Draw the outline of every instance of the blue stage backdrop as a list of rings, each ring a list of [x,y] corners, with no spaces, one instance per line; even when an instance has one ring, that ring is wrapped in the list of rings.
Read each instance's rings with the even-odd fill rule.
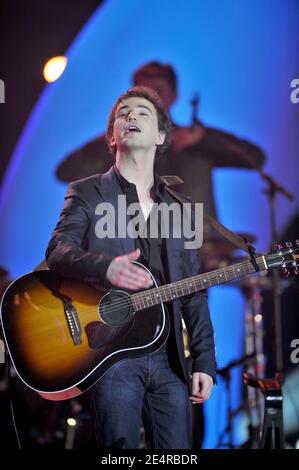
[[[67,51],[68,65],[64,75],[56,82],[46,86],[31,115],[17,145],[2,188],[0,207],[1,227],[0,263],[8,269],[12,278],[31,270],[43,259],[45,249],[62,206],[66,187],[54,178],[54,168],[67,153],[104,131],[109,110],[119,94],[129,87],[133,70],[147,61],[155,59],[174,64],[179,77],[179,99],[173,110],[174,119],[179,123],[189,125],[191,117],[190,99],[195,90],[201,94],[200,117],[205,124],[225,130],[252,141],[264,149],[268,159],[265,169],[285,185],[297,198],[293,204],[278,196],[278,227],[283,228],[298,206],[298,142],[299,104],[291,104],[290,97],[292,79],[299,78],[298,65],[299,38],[298,29],[299,5],[297,0],[253,0],[249,1],[219,0],[163,0],[111,0],[105,2],[94,14]],[[265,196],[262,192],[263,184],[258,174],[252,171],[223,169],[214,173],[217,204],[221,220],[233,230],[253,233],[257,238],[258,250],[268,250],[270,241],[269,214]],[[210,294],[210,305],[215,328],[218,363],[219,368],[242,355],[244,334],[244,299],[236,286],[216,287]],[[204,447],[214,448],[219,435],[226,423],[226,399],[224,387],[221,381],[212,398],[205,408],[206,421]],[[233,376],[233,393],[235,405],[239,403],[241,376],[238,370]],[[235,444],[245,437],[235,432]]]

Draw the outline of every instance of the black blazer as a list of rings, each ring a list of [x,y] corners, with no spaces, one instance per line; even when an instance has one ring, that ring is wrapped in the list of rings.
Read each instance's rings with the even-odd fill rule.
[[[65,199],[65,204],[46,251],[46,258],[49,267],[61,275],[74,278],[92,284],[100,283],[109,286],[105,276],[109,265],[114,257],[133,251],[135,247],[134,238],[118,238],[118,232],[117,219],[115,226],[115,238],[101,239],[96,236],[95,227],[100,217],[95,212],[96,206],[102,202],[110,202],[117,212],[117,198],[122,191],[112,166],[109,171],[102,175],[94,175],[70,184]],[[171,312],[173,318],[174,332],[178,362],[178,373],[187,384],[189,380],[189,374],[184,352],[181,313],[184,319],[190,340],[190,348],[192,359],[192,372],[203,372],[208,374],[216,381],[216,366],[214,346],[214,335],[207,303],[207,297],[205,292],[200,292],[196,294],[173,300]],[[200,273],[200,262],[198,250],[184,248],[184,238],[174,238],[170,226],[169,235],[165,241],[170,282],[180,280]],[[174,196],[168,192],[165,184],[163,202],[170,204],[177,201]],[[127,215],[127,224],[130,219]]]

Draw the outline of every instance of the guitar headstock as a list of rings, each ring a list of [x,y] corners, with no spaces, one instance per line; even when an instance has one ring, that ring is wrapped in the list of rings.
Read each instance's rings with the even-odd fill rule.
[[[288,276],[292,271],[295,275],[299,275],[299,268],[298,270],[299,262],[299,240],[296,240],[295,245],[290,242],[286,242],[284,246],[279,244],[276,245],[276,250],[275,250],[265,257],[267,265],[269,269],[282,269],[284,275]]]

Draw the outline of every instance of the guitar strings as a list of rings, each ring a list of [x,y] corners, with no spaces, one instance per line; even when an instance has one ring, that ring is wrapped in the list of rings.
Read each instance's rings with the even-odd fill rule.
[[[155,288],[160,290],[161,295],[166,294],[166,289],[170,290],[169,289],[174,286],[182,288],[186,284],[191,282],[196,287],[198,287],[198,280],[201,284],[201,290],[207,289],[207,285],[203,285],[201,279],[197,279],[204,276],[204,274],[201,274],[179,281],[166,285]],[[151,290],[146,291],[142,291],[141,293],[130,294],[126,297],[114,302],[111,306],[107,308],[109,312],[113,312],[114,310],[118,310],[122,305],[127,304],[128,297],[130,297],[134,297],[135,303],[140,303],[140,299],[148,295],[152,296]],[[231,274],[232,271],[235,274],[235,268],[243,267],[245,271],[245,268],[251,268],[246,274],[246,275],[256,272],[252,268],[251,262],[250,261],[236,264],[231,267],[225,269],[226,272]],[[211,279],[218,279],[217,273],[222,273],[223,269],[212,271],[212,272],[208,274]],[[196,293],[197,289],[193,292],[189,291],[182,295],[177,295],[180,297],[192,293]],[[155,304],[151,305],[143,306],[141,310],[148,307],[155,305]],[[93,310],[94,307],[90,308],[85,311]],[[173,297],[168,300],[172,300],[176,297]],[[148,292],[151,294],[146,294]],[[213,274],[213,276],[210,275]]]
[[[235,264],[227,268],[215,270],[208,273],[198,275],[182,280],[162,286],[156,287],[147,291],[137,292],[133,294],[129,294],[125,298],[112,302],[112,305],[105,307],[110,314],[118,310],[122,307],[127,306],[127,302],[128,298],[134,297],[132,301],[136,304],[143,302],[147,299],[143,299],[148,295],[151,299],[153,295],[161,297],[164,294],[169,294],[171,288],[182,289],[185,287],[188,288],[188,292],[171,297],[169,300],[173,300],[198,291],[197,287],[200,286],[202,291],[203,290],[210,286],[203,284],[202,280],[205,276],[211,280],[219,280],[219,276],[216,274],[221,274],[221,277],[227,280],[225,276],[221,273],[225,272],[228,274],[232,274],[236,275],[235,269],[243,270],[246,276],[255,272],[250,260]],[[150,305],[142,306],[141,310],[162,303],[162,299],[161,301]],[[195,292],[190,292],[188,285],[192,284],[192,288],[196,287]],[[257,261],[260,267],[264,267],[261,257]],[[150,290],[159,290],[161,294],[153,294]],[[94,307],[83,310],[86,312],[94,310]],[[235,276],[235,279],[240,278]],[[234,280],[233,278],[229,280]]]
[[[175,284],[176,289],[183,289],[185,286],[188,290],[188,292],[178,294],[178,292],[176,296],[171,296],[169,300],[173,300],[184,296],[190,294],[196,293],[198,291],[197,286],[202,288],[198,290],[203,290],[210,286],[203,285],[202,279],[198,279],[198,275],[190,278],[167,285],[156,288],[160,290],[161,294],[155,294],[151,293],[151,290],[145,291],[140,292],[142,293],[128,294],[129,297],[134,297],[135,305],[138,303],[143,307],[140,310],[156,305],[163,302],[161,298],[159,302],[148,305],[143,304],[149,299],[144,299],[148,294],[149,298],[160,296],[160,297],[164,294],[169,294],[171,289]],[[115,301],[107,310],[111,313],[114,311],[119,309],[121,304],[126,303],[126,299],[120,299],[119,301]],[[218,279],[216,272],[214,270],[213,276],[209,276],[211,280]],[[192,293],[187,285],[191,283],[192,281],[192,288],[197,287]],[[247,268],[252,268],[252,264],[248,261]],[[256,271],[252,270],[246,273],[247,275]],[[217,272],[223,271],[218,269]],[[200,278],[204,275],[199,275]],[[244,269],[246,267],[243,265]],[[236,274],[232,268],[231,272],[232,270]],[[237,265],[234,265],[235,268]],[[166,288],[168,291],[167,293]]]

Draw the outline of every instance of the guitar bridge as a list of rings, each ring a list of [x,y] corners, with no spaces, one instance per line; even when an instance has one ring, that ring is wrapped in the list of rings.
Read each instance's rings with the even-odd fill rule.
[[[69,300],[63,300],[65,314],[69,328],[73,341],[75,345],[78,345],[82,343],[82,330],[80,322],[76,308],[75,308]]]

